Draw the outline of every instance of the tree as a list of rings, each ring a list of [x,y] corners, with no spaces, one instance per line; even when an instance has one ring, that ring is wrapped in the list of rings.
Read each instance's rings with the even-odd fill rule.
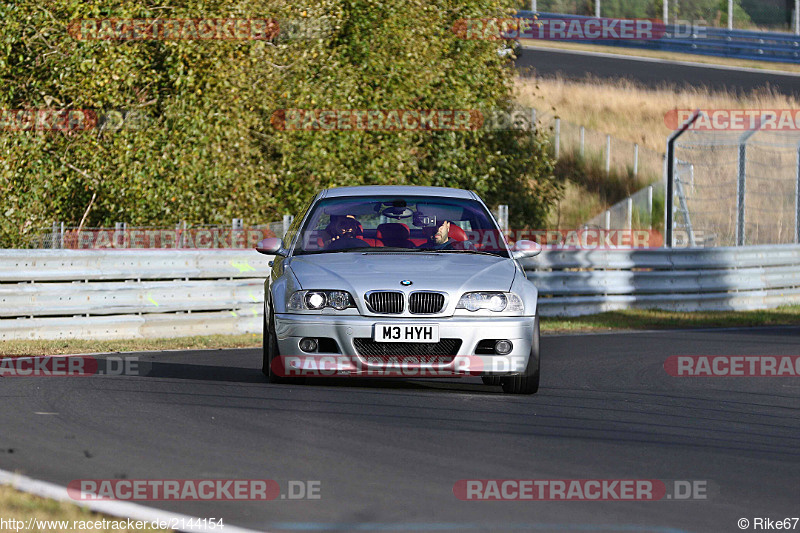
[[[0,7],[0,109],[81,109],[134,111],[139,117],[131,127],[63,132],[6,132],[0,135],[0,213],[0,244],[20,246],[33,231],[57,220],[77,225],[95,195],[85,226],[106,226],[123,220],[133,224],[222,223],[243,214],[249,222],[265,222],[296,211],[320,188],[343,185],[395,183],[444,185],[474,189],[492,204],[511,203],[512,224],[523,227],[540,225],[558,190],[543,136],[513,131],[404,132],[280,131],[269,120],[280,109],[493,109],[511,106],[514,71],[497,53],[498,41],[463,40],[450,30],[458,19],[509,15],[508,3],[485,0],[467,2],[406,0],[385,3],[369,0],[325,0],[302,5],[282,0],[246,0],[233,7],[221,0],[119,1],[112,10],[105,2],[20,0]],[[312,31],[300,36],[280,35],[275,41],[109,40],[78,40],[68,35],[70,21],[91,18],[141,19],[164,18],[248,18],[266,16]]]

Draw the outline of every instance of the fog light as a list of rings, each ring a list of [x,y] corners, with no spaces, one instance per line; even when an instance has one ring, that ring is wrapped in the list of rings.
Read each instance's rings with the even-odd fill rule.
[[[307,353],[316,352],[318,347],[318,343],[317,339],[311,338],[304,338],[299,341],[299,346],[302,351]]]
[[[511,341],[505,340],[500,340],[495,343],[495,352],[500,355],[506,355],[512,351],[513,345]]]

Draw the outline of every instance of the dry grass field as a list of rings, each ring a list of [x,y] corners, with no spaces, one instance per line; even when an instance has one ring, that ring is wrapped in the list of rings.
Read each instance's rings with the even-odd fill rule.
[[[665,122],[665,114],[674,109],[799,109],[800,101],[768,89],[748,94],[736,94],[729,92],[712,92],[706,88],[678,89],[666,85],[658,89],[646,88],[625,80],[610,82],[600,80],[570,81],[559,78],[520,78],[516,82],[518,102],[568,121],[631,143],[637,143],[643,148],[663,154],[666,150],[666,141],[672,131]],[[551,214],[549,223],[561,227],[572,227],[587,220],[587,215],[593,216],[647,184],[644,179],[618,173],[608,177],[598,163],[587,160],[584,168],[578,167],[567,156],[559,165],[569,183],[564,198]],[[758,163],[763,167],[776,169],[786,167],[786,154],[777,154]],[[717,174],[726,174],[715,181],[728,189],[729,173],[720,163]],[[721,153],[708,158],[707,164],[714,167],[713,157],[730,159],[730,155]],[[720,228],[730,226],[730,219],[712,223]],[[570,148],[562,143],[562,152],[570,153]],[[719,234],[731,231],[720,229]]]

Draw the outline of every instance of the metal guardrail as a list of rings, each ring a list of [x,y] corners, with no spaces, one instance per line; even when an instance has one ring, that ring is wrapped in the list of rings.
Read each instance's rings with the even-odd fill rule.
[[[77,338],[98,339],[146,337],[150,338],[262,332],[263,284],[269,270],[269,258],[248,250],[125,250],[103,251],[57,250],[0,250],[0,340]]]
[[[542,315],[573,316],[633,308],[643,309],[654,308],[677,311],[736,310],[766,309],[783,305],[800,303],[800,246],[792,245],[628,251],[550,251],[524,262],[528,278],[536,284],[540,292],[539,308]]]
[[[80,338],[91,339],[173,337],[216,334],[261,333],[263,310],[263,283],[269,272],[268,258],[250,250],[132,250],[108,251],[49,250],[0,250],[0,340]],[[790,303],[800,303],[800,245],[702,249],[611,251],[546,251],[524,263],[528,277],[540,288],[540,314],[570,316],[630,308],[658,308],[684,311],[768,308]]]
[[[792,63],[800,63],[800,36],[787,33],[735,30],[704,27],[694,27],[676,24],[667,24],[663,38],[645,41],[615,40],[581,41],[592,44],[656,50],[764,61]],[[519,11],[517,16],[529,18],[537,16],[541,19],[592,19],[587,16],[525,11]]]

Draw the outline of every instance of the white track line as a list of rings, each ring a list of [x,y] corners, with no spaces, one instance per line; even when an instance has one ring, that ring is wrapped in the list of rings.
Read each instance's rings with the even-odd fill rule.
[[[156,521],[169,523],[180,522],[186,523],[191,520],[202,523],[202,520],[198,518],[153,508],[134,503],[117,501],[75,501],[69,497],[66,488],[47,482],[36,480],[25,476],[0,469],[0,485],[9,485],[18,490],[35,495],[88,508],[93,511],[123,518],[151,522]],[[251,530],[225,524],[224,529],[220,529],[218,525],[213,528],[209,526],[182,529],[182,531],[219,533],[223,531],[227,533],[259,533],[264,530]]]
[[[603,52],[599,52],[565,49],[560,48],[523,45],[523,49],[527,50],[564,53],[587,56],[608,58],[662,64],[666,64],[731,71],[767,74],[773,75],[793,77],[800,77],[800,73],[789,72],[785,71],[754,68],[750,67],[740,67],[708,63],[698,63],[687,61],[653,58]]]

